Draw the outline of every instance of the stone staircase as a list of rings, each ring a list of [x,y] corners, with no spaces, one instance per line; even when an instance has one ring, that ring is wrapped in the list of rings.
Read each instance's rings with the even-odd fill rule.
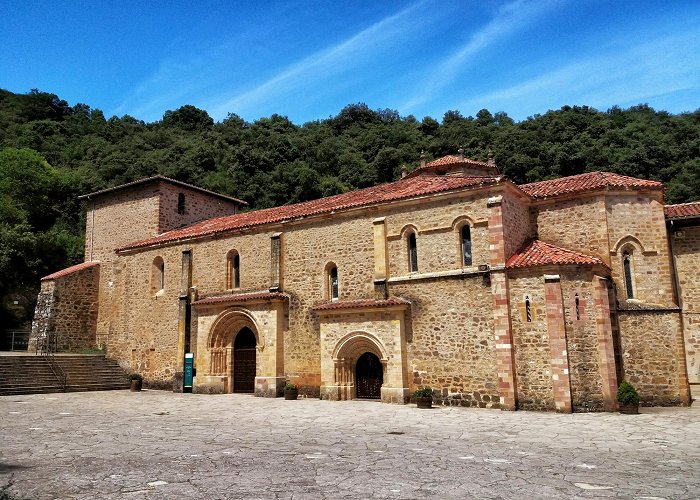
[[[98,390],[128,389],[130,385],[125,373],[115,361],[107,359],[102,355],[66,355],[61,354],[50,357],[38,355],[22,355],[0,356],[0,395],[9,395],[64,392],[64,388],[61,382],[61,371],[66,375],[65,391],[72,392]],[[52,369],[51,361],[61,369]]]

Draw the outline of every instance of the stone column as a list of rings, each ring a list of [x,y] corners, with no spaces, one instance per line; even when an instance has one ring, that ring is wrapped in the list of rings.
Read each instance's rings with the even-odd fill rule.
[[[178,344],[175,363],[176,368],[173,380],[173,392],[182,392],[183,386],[184,356],[189,339],[188,339],[190,328],[189,322],[190,318],[190,290],[192,279],[192,269],[191,250],[182,251],[181,277],[178,312]]]
[[[385,217],[373,219],[374,266],[374,276],[375,298],[380,300],[388,298],[388,291],[386,281],[389,276],[388,251],[387,247],[386,228]]]
[[[281,240],[282,233],[278,232],[271,236],[271,275],[269,292],[276,292],[282,290],[282,263]]]
[[[569,364],[565,326],[563,299],[559,275],[544,275],[547,327],[549,336],[551,372],[555,406],[556,411],[564,413],[571,413],[573,409],[570,384]]]
[[[489,259],[491,270],[491,287],[493,299],[494,325],[494,330],[496,345],[496,359],[501,408],[505,410],[516,410],[517,404],[515,373],[515,367],[509,299],[508,282],[505,270],[505,243],[501,196],[496,196],[488,199],[487,206],[490,210],[488,219],[489,233]]]
[[[604,411],[615,411],[617,408],[616,393],[618,385],[615,361],[614,344],[610,310],[608,283],[606,278],[598,276],[593,276],[593,286],[596,314],[596,320],[598,355],[599,370],[602,384]]]

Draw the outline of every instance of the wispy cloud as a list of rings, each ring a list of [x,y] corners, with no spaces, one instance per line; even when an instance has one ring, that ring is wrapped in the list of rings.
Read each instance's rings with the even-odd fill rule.
[[[494,43],[503,41],[504,37],[528,25],[555,5],[562,2],[551,0],[532,2],[523,0],[516,0],[500,7],[495,16],[492,20],[473,34],[464,45],[444,60],[439,62],[425,72],[429,76],[421,81],[421,85],[413,96],[399,108],[403,111],[411,111],[419,105],[429,101],[436,97],[441,90],[453,83],[456,78],[464,71],[469,60]]]
[[[523,116],[514,117],[520,119],[527,115],[568,104],[586,104],[598,107],[607,107],[615,104],[630,105],[646,101],[658,96],[694,89],[700,93],[700,47],[697,43],[699,32],[685,32],[680,34],[661,37],[622,49],[618,48],[600,56],[581,59],[512,86],[470,98],[460,104],[460,109],[471,110],[486,108],[493,110],[518,109]]]
[[[376,52],[378,47],[392,40],[403,38],[409,33],[417,31],[417,25],[426,22],[426,12],[418,13],[425,2],[420,0],[407,8],[380,21],[333,46],[323,49],[296,62],[274,76],[250,89],[222,100],[212,102],[210,108],[212,116],[224,116],[229,110],[244,114],[257,109],[266,103],[273,103],[283,95],[292,95],[344,73],[352,73],[353,69]]]

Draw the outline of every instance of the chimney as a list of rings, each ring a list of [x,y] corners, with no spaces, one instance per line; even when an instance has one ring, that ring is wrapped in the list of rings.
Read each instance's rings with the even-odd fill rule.
[[[487,156],[487,165],[495,167],[495,161],[494,161],[492,149],[489,146]]]
[[[426,156],[424,151],[422,149],[420,156],[420,164],[421,168],[426,166]]]
[[[462,162],[464,161],[464,150],[461,146],[458,150],[459,156],[459,161]]]
[[[408,173],[408,171],[406,166],[404,163],[401,168],[401,178],[405,178]]]

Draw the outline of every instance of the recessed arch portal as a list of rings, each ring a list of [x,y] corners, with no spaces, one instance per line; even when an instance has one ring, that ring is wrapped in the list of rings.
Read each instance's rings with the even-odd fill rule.
[[[257,348],[260,343],[258,326],[250,313],[242,308],[231,308],[220,315],[211,327],[207,345],[209,351],[210,365],[209,371],[210,375],[226,377],[224,392],[254,392],[256,374],[258,369]]]

